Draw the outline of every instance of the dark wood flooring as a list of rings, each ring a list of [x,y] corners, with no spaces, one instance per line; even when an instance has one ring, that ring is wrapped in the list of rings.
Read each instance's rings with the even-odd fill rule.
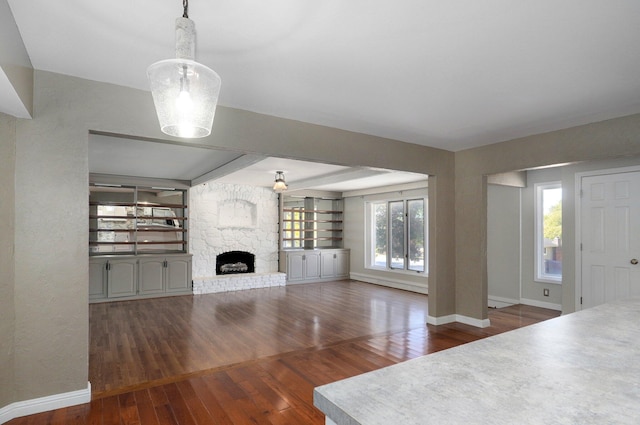
[[[105,303],[90,305],[90,348],[89,373],[93,394],[91,403],[15,419],[9,425],[71,424],[184,424],[188,425],[221,424],[324,424],[324,415],[313,406],[312,395],[314,387],[558,316],[560,312],[520,305],[490,311],[491,327],[481,329],[457,323],[439,326],[426,325],[427,296],[353,281],[339,281],[227,293]]]

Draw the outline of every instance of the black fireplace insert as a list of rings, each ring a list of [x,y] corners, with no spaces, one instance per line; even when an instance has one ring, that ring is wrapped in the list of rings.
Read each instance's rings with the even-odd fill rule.
[[[230,251],[218,255],[216,258],[216,275],[247,273],[255,273],[255,255],[244,251]]]

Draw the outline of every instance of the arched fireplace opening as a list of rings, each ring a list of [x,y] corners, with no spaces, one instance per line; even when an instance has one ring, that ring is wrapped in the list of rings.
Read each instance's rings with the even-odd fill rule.
[[[222,275],[246,273],[255,273],[255,255],[245,251],[227,251],[229,252],[222,253],[216,256],[216,275]]]

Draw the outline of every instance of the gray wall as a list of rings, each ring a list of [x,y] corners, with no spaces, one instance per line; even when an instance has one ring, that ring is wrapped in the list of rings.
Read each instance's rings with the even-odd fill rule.
[[[516,187],[488,184],[487,253],[488,293],[490,307],[503,306],[498,302],[507,303],[517,303],[520,298],[520,195],[521,188]]]
[[[372,283],[423,293],[427,293],[429,280],[426,274],[390,272],[375,270],[365,268],[365,202],[396,197],[403,198],[415,196],[422,197],[427,197],[427,188],[414,190],[396,191],[363,196],[347,197],[344,202],[344,247],[350,249],[351,258],[350,269],[352,278]]]
[[[9,404],[14,399],[14,340],[15,320],[14,297],[14,247],[13,249],[15,211],[14,207],[15,183],[15,131],[16,119],[0,113],[0,251],[0,384],[0,407]]]
[[[487,315],[487,194],[486,175],[564,163],[570,163],[582,161],[596,161],[640,155],[640,114],[543,134],[458,152],[455,157],[455,248],[457,260],[455,270],[455,305],[457,313],[469,317],[486,319]],[[563,278],[564,282],[574,282],[562,287],[563,312],[574,311],[575,283],[575,234],[572,229],[563,226],[564,238],[564,269],[568,271]],[[573,200],[571,204],[563,203],[564,214],[574,214]],[[566,187],[563,194],[571,200],[573,193]]]
[[[6,350],[15,352],[13,389],[8,390],[4,403],[24,400],[86,388],[88,376],[88,228],[77,223],[86,223],[88,211],[88,135],[90,130],[155,139],[168,139],[159,130],[151,97],[148,92],[85,80],[42,71],[35,71],[34,119],[16,121],[15,200],[14,204],[15,218],[15,275],[6,279],[8,292],[14,291],[14,309],[0,309],[0,323],[11,323],[15,310],[15,325],[2,330],[4,335],[16,335]],[[212,136],[192,142],[231,150],[338,164],[382,167],[433,175],[438,184],[429,187],[430,204],[431,252],[443,255],[430,257],[431,271],[429,306],[431,314],[451,314],[455,309],[453,263],[453,221],[447,219],[453,207],[453,153],[441,150],[222,107],[217,109]],[[12,175],[3,167],[2,174]]]

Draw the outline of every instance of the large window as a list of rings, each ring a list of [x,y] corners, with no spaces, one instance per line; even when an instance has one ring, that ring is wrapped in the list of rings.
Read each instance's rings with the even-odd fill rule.
[[[426,271],[426,242],[425,209],[426,203],[425,199],[407,199],[399,200],[370,202],[367,207],[370,214],[370,232],[371,236],[369,246],[370,251],[369,260],[369,267],[390,270],[403,270],[421,272]]]
[[[536,280],[544,282],[561,283],[562,279],[562,188],[559,182],[539,184],[535,185],[536,197],[536,229],[535,227],[536,243],[535,258],[536,264]]]

